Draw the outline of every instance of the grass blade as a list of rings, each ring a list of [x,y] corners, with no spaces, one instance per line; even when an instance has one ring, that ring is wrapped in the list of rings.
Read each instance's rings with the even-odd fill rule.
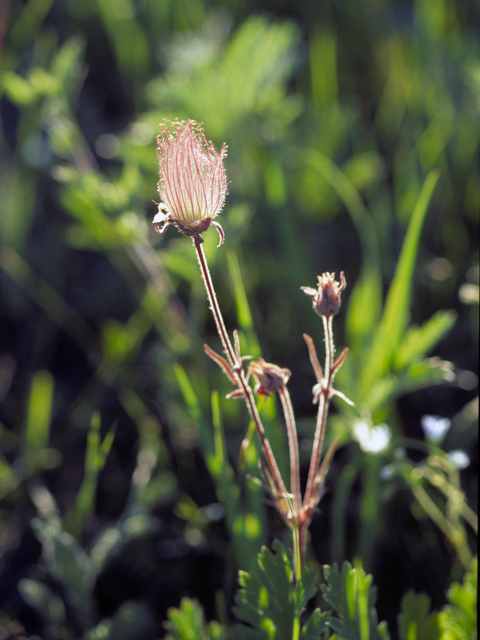
[[[374,342],[363,372],[361,390],[365,397],[375,380],[388,371],[391,365],[407,324],[411,295],[413,275],[420,237],[430,200],[439,177],[439,172],[433,169],[427,177],[424,184],[411,218],[398,262],[394,277],[388,293],[383,314],[376,335]]]

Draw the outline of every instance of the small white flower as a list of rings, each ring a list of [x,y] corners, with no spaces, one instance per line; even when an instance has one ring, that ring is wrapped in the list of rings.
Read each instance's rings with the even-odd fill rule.
[[[448,458],[449,462],[458,470],[462,470],[468,467],[470,463],[469,457],[464,450],[454,450],[448,453]]]
[[[436,444],[440,443],[450,427],[450,419],[429,415],[424,415],[421,419],[421,425],[427,440]]]
[[[391,430],[389,426],[385,424],[374,426],[368,421],[360,420],[353,424],[353,434],[355,438],[359,443],[362,450],[371,453],[379,453],[385,450],[388,446],[391,439]]]

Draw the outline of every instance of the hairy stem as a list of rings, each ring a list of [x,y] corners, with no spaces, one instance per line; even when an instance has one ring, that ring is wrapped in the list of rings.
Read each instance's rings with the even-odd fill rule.
[[[310,517],[316,503],[315,488],[316,484],[315,481],[319,469],[327,416],[332,389],[334,373],[333,368],[334,347],[332,325],[332,316],[322,316],[325,334],[325,360],[324,377],[321,386],[315,435],[306,490],[303,505]]]
[[[284,384],[278,391],[279,396],[281,401],[287,429],[287,433],[289,445],[290,471],[290,489],[293,496],[294,513],[299,515],[301,508],[301,497],[300,474],[299,454],[297,432],[294,413],[292,407],[289,392]]]
[[[245,401],[250,415],[255,424],[258,436],[259,436],[263,453],[270,472],[277,489],[279,495],[287,495],[287,490],[282,478],[272,450],[259,415],[251,387],[247,383],[243,369],[241,369],[238,374],[240,385],[245,395]]]
[[[193,243],[195,247],[202,275],[219,336],[229,363],[237,379],[239,388],[243,391],[245,402],[251,418],[255,425],[260,440],[263,453],[279,495],[286,495],[287,491],[280,473],[258,412],[252,390],[247,381],[240,356],[236,354],[228,335],[218,303],[202,245],[194,238]]]
[[[195,247],[200,267],[211,309],[213,314],[217,329],[220,338],[226,355],[230,365],[234,369],[237,365],[235,354],[223,320],[218,303],[203,249],[201,244],[194,238],[193,243]]]

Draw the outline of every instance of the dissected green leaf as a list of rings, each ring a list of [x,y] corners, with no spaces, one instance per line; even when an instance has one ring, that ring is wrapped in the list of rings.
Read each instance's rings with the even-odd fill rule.
[[[463,584],[457,583],[452,584],[447,594],[450,604],[445,607],[440,614],[440,621],[443,635],[441,640],[471,640],[477,637],[477,601],[478,561],[475,557],[472,562],[471,569],[465,576]]]
[[[258,568],[249,573],[240,571],[239,579],[241,588],[237,594],[234,611],[237,617],[251,625],[253,629],[240,625],[236,625],[232,636],[237,639],[266,640],[291,640],[295,622],[308,602],[316,593],[316,574],[313,568],[305,568],[301,579],[294,587],[293,582],[293,561],[291,551],[286,551],[279,541],[275,541],[273,545],[274,553],[264,546],[258,558]],[[327,614],[322,614],[318,610],[309,617],[300,633],[300,637],[305,640],[316,640],[326,628]]]
[[[321,636],[328,628],[327,624],[329,616],[329,612],[323,612],[317,607],[312,613],[302,628],[300,634],[300,640],[318,640]]]
[[[429,614],[430,608],[430,599],[426,594],[420,593],[409,592],[402,598],[401,609],[401,613],[399,616],[399,629],[401,640],[441,640],[442,636],[439,620],[439,614]]]
[[[168,621],[163,624],[169,633],[166,636],[166,640],[219,640],[225,636],[225,631],[221,624],[214,621],[206,624],[202,608],[197,601],[186,598],[182,598],[179,608],[170,608],[167,613],[168,617]]]
[[[361,566],[352,567],[350,563],[344,562],[340,571],[335,563],[332,567],[325,564],[323,568],[326,584],[321,586],[324,598],[332,606],[334,615],[329,616],[328,624],[338,635],[341,640],[387,640],[389,636],[385,623],[378,624],[375,607],[376,589],[372,584],[372,576],[366,574]]]

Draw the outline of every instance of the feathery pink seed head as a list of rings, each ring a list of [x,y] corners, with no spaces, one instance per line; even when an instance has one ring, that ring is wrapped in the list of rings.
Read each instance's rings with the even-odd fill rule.
[[[227,148],[225,143],[218,153],[212,142],[208,141],[200,125],[192,120],[176,121],[169,126],[160,124],[160,134],[157,138],[158,146],[157,153],[160,169],[160,178],[158,189],[162,201],[169,213],[165,217],[187,226],[208,218],[213,219],[221,212],[227,193],[227,180],[223,161],[227,154]]]

